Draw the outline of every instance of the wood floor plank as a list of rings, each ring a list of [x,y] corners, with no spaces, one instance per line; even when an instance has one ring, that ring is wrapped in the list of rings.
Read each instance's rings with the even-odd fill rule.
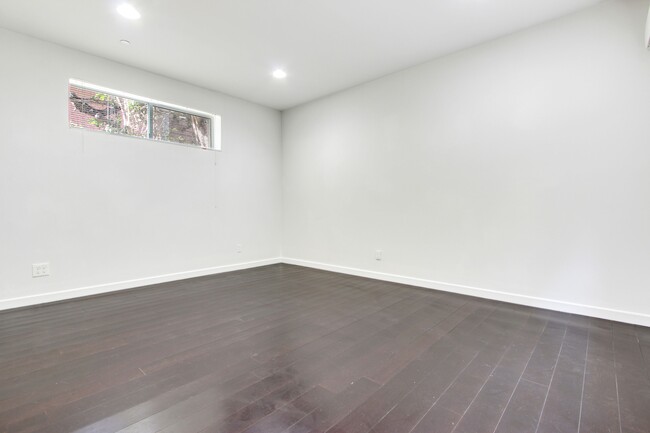
[[[381,386],[365,378],[363,377],[352,383],[341,393],[324,400],[320,405],[297,422],[283,431],[286,433],[323,433],[334,425],[361,404]]]
[[[545,322],[530,316],[520,332],[515,320],[509,324],[505,333],[508,348],[492,373],[461,417],[457,425],[453,431],[458,433],[469,432],[477,433],[486,432],[494,432],[497,427],[526,368],[530,360],[536,345],[546,326]]]
[[[486,347],[495,345],[496,341],[500,336],[489,332],[490,317],[469,335],[458,336],[465,340],[456,345],[455,349],[440,363],[432,365],[432,371],[436,372],[427,376],[375,425],[371,431],[375,433],[395,431],[399,429],[411,430],[435,404],[437,404],[441,397],[449,391],[459,378],[472,364]],[[517,320],[509,325],[513,332],[517,327]]]
[[[645,369],[645,365],[638,338],[633,326],[619,323],[613,323],[613,342],[618,393],[621,427],[621,433],[647,433],[650,429],[650,390]]]
[[[613,348],[613,332],[611,323],[599,320],[593,320],[589,333],[589,338],[587,352],[586,369],[580,425],[580,430],[596,433],[620,433],[620,426],[616,372]]]
[[[573,432],[578,431],[582,404],[582,397],[585,374],[585,366],[587,351],[588,329],[580,327],[568,326],[562,345],[559,356],[550,385],[537,431],[541,433],[560,432]]]
[[[436,371],[433,367],[446,359],[456,346],[456,341],[464,336],[469,336],[471,332],[481,325],[486,318],[485,311],[478,310],[461,321],[449,334],[447,338],[438,341],[419,359],[412,362],[391,379],[387,384],[383,386],[365,402],[328,431],[328,433],[364,433],[369,431],[398,403],[423,380],[428,377]]]

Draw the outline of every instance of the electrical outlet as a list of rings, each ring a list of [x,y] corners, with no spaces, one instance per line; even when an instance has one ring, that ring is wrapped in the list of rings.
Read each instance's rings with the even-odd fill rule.
[[[50,274],[50,267],[49,263],[45,262],[46,263],[37,263],[32,265],[32,278],[49,276]]]
[[[375,260],[380,261],[382,260],[383,256],[383,251],[381,250],[376,250],[375,253]]]
[[[243,250],[243,248],[242,244],[237,244],[236,247],[236,252],[239,254],[241,254]]]

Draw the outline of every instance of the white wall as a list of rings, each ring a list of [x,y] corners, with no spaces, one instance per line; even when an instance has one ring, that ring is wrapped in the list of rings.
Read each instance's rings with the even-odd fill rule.
[[[277,111],[21,35],[0,29],[1,77],[0,88],[0,309],[237,268],[243,263],[277,259],[281,254],[281,115]],[[216,114],[222,115],[222,152],[215,152],[67,128],[67,86],[69,77]],[[52,276],[35,279],[31,278],[31,263],[50,261]],[[236,254],[236,244],[243,244],[243,253]]]
[[[650,52],[644,49],[643,36],[648,1],[617,0],[381,79],[283,113],[284,255],[293,262],[523,303],[650,325]],[[384,261],[374,261],[375,249],[384,250]]]

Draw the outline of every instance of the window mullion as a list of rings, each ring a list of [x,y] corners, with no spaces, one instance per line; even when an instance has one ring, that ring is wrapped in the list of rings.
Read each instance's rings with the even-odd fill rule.
[[[151,103],[147,103],[147,118],[148,116],[147,123],[147,135],[149,139],[153,139],[153,110],[152,105]]]

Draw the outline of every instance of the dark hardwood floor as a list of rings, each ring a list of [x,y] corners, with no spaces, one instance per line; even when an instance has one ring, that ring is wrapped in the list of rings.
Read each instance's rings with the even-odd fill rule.
[[[650,432],[650,329],[630,325],[541,310],[286,265],[271,266],[154,286],[110,295],[0,313],[0,432],[60,433],[65,432],[115,432],[402,433]]]

